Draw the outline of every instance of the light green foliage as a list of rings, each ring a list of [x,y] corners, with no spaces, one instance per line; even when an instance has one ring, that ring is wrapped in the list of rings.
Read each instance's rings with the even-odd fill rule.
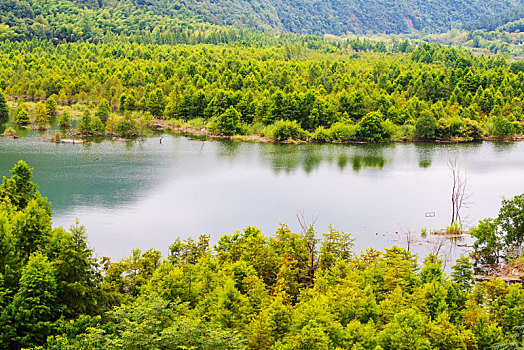
[[[160,252],[151,249],[143,253],[138,249],[134,249],[131,256],[119,262],[112,264],[106,266],[106,272],[104,277],[106,288],[110,290],[112,294],[112,298],[116,300],[125,299],[129,296],[137,296],[141,287],[149,280],[160,263]]]
[[[492,132],[493,136],[500,137],[506,137],[513,136],[517,134],[522,132],[522,128],[519,123],[515,121],[511,122],[505,117],[501,115],[496,115],[491,118],[492,125]]]
[[[350,124],[343,122],[337,122],[332,125],[329,129],[330,139],[334,141],[345,142],[356,139],[356,133],[359,128],[355,125]]]
[[[47,125],[49,117],[46,107],[43,102],[39,102],[35,105],[34,109],[33,118],[33,122],[39,127],[44,127]]]
[[[209,235],[201,235],[198,242],[196,242],[190,238],[184,241],[182,241],[178,238],[169,246],[170,254],[168,258],[170,262],[174,265],[183,264],[196,264],[198,261],[200,259],[209,253]]]
[[[2,331],[0,335],[0,348],[12,349],[40,345],[44,343],[48,335],[55,331],[55,324],[59,318],[75,317],[82,313],[97,314],[103,309],[105,297],[100,285],[99,271],[92,255],[92,251],[87,248],[85,233],[80,226],[73,227],[70,233],[60,228],[52,229],[51,224],[51,213],[48,202],[38,194],[36,185],[31,182],[32,169],[21,160],[11,171],[11,178],[4,178],[0,187],[0,327]]]
[[[23,101],[20,101],[17,107],[14,112],[14,116],[13,121],[15,124],[22,125],[27,125],[31,123],[31,120],[29,114]]]
[[[473,279],[473,263],[471,263],[467,257],[461,257],[456,260],[456,264],[452,266],[452,270],[451,276],[454,282],[458,284],[462,289],[467,290],[471,287]]]
[[[109,327],[103,327],[94,323],[94,327],[87,327],[85,332],[78,335],[74,333],[57,336],[49,339],[49,349],[72,349],[87,348],[110,349],[149,349],[153,348],[166,349],[179,349],[190,348],[208,350],[244,349],[243,343],[235,332],[228,329],[221,328],[197,319],[190,318],[180,315],[180,308],[157,297],[153,296],[138,299],[131,303],[116,308],[107,314]],[[86,321],[93,323],[90,319]]]
[[[147,103],[147,110],[154,116],[159,117],[164,115],[164,111],[166,107],[166,103],[164,94],[162,90],[160,89],[155,89],[154,91],[150,93],[146,103]]]
[[[271,125],[275,123],[296,121],[302,130],[313,134],[318,130],[315,140],[333,142],[399,140],[442,140],[475,141],[487,136],[508,137],[523,133],[518,120],[524,111],[522,104],[522,72],[514,73],[502,57],[476,57],[466,50],[426,44],[409,45],[409,53],[390,54],[402,49],[400,43],[386,44],[387,53],[373,43],[357,38],[344,42],[324,40],[316,37],[291,35],[283,37],[262,34],[258,38],[247,32],[235,33],[237,39],[223,38],[233,32],[226,31],[219,35],[210,30],[194,42],[205,42],[208,36],[215,36],[219,42],[244,40],[242,45],[224,47],[208,44],[197,44],[190,46],[151,45],[108,41],[97,46],[84,43],[56,44],[32,43],[31,50],[16,42],[9,44],[0,43],[0,70],[6,95],[33,98],[56,95],[68,102],[98,101],[96,113],[105,122],[111,106],[120,104],[119,113],[132,112],[136,120],[147,111],[153,116],[188,121],[203,118],[214,123],[230,108],[235,108],[240,115],[241,128],[235,124],[224,133],[241,133],[254,128],[254,124]],[[158,35],[150,36],[148,40],[178,41],[184,34],[173,35],[161,30]],[[19,71],[15,69],[17,60],[36,62]],[[300,51],[301,60],[287,60],[296,50]],[[354,59],[348,60],[347,51],[360,51]],[[60,85],[55,82],[65,76],[69,78]],[[82,69],[68,70],[73,63]],[[53,62],[49,67],[37,62]]]
[[[312,140],[316,141],[317,142],[327,142],[331,141],[331,135],[329,131],[329,129],[325,129],[323,126],[319,126],[311,136]]]
[[[58,113],[57,110],[57,103],[55,99],[51,96],[46,100],[45,105],[46,114],[50,117],[56,117]]]
[[[431,349],[431,344],[428,338],[423,335],[427,332],[428,320],[425,315],[414,309],[409,309],[409,308],[396,314],[391,323],[387,324],[385,328],[378,335],[378,341],[382,348],[386,350],[408,350],[415,349],[420,350]]]
[[[299,124],[295,121],[277,121],[272,127],[270,134],[271,138],[276,141],[297,140],[304,140],[308,138],[308,132],[302,129]]]
[[[99,270],[99,266],[94,256],[94,252],[88,245],[85,227],[81,225],[77,222],[67,232],[60,228],[54,229],[45,248],[46,253],[50,258],[55,269],[58,285],[58,303],[64,315],[68,317],[77,317],[83,314],[94,315],[102,308],[105,302],[100,285],[102,278]]]
[[[105,126],[102,120],[97,116],[96,116],[92,118],[90,125],[90,129],[93,134],[98,135],[103,135],[105,131]]]
[[[111,115],[106,122],[105,127],[106,134],[111,135],[117,134],[118,132],[118,123],[119,121],[116,115]]]
[[[17,210],[21,210],[25,209],[31,199],[37,198],[41,197],[37,191],[37,185],[31,182],[33,170],[25,162],[21,160],[10,171],[12,175],[11,178],[3,177],[2,183],[0,187],[0,198],[5,201],[13,205]]]
[[[484,132],[479,122],[468,118],[466,118],[461,121],[463,122],[458,132],[459,136],[463,138],[467,141],[478,141],[482,140],[484,136]]]
[[[61,114],[58,122],[60,127],[68,128],[71,127],[71,119],[70,115],[68,111],[63,111]]]
[[[111,112],[111,108],[108,101],[106,99],[102,99],[99,104],[95,112],[95,116],[99,118],[101,121],[105,123],[109,117],[109,116]]]
[[[370,112],[359,122],[358,127],[356,134],[357,139],[365,141],[375,142],[388,141],[391,136],[388,131],[390,131],[383,126],[383,115],[379,112]]]
[[[8,344],[12,347],[17,345],[23,347],[29,347],[42,344],[50,333],[53,322],[56,319],[57,311],[55,304],[57,297],[57,284],[55,276],[55,271],[51,264],[45,256],[40,253],[36,253],[31,255],[27,263],[22,270],[19,284],[19,288],[8,307],[3,310],[0,323],[3,323],[3,334],[0,339],[0,344]]]
[[[133,137],[137,135],[138,135],[138,126],[137,122],[128,111],[127,113],[125,113],[123,117],[118,120],[116,128],[117,132],[123,137]]]

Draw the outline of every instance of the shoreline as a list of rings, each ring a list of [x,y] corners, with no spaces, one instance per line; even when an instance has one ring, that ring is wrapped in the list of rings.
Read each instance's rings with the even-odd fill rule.
[[[268,137],[257,134],[249,134],[243,135],[239,134],[231,135],[221,135],[210,133],[204,125],[200,130],[190,125],[173,125],[174,120],[154,119],[148,128],[158,131],[167,131],[176,132],[186,136],[206,137],[211,140],[227,140],[249,142],[283,144],[360,144],[379,144],[402,143],[451,144],[478,143],[487,141],[498,142],[511,142],[524,141],[524,136],[515,136],[504,138],[499,138],[491,136],[486,136],[481,140],[465,140],[461,139],[443,140],[429,140],[407,139],[401,139],[377,142],[355,140],[341,141],[329,141],[325,142],[313,140],[297,140],[291,139],[280,141],[274,140]],[[56,142],[59,143],[89,143],[91,138],[100,138],[115,141],[131,141],[137,138],[149,135],[143,135],[132,138],[121,137],[113,134],[98,135],[69,134],[79,139],[74,142]],[[5,136],[0,134],[1,138],[17,139],[21,137],[17,135],[11,136]],[[34,130],[45,132],[51,128],[32,127]]]
[[[293,140],[277,141],[264,136],[255,134],[243,135],[231,135],[231,136],[212,134],[204,127],[200,130],[192,126],[181,126],[171,125],[171,120],[155,119],[150,127],[160,131],[165,130],[173,131],[182,133],[183,135],[202,136],[214,139],[225,139],[237,141],[257,142],[264,143],[295,144],[306,144],[310,143],[325,144],[376,144],[399,143],[427,143],[448,144],[471,143],[477,143],[487,141],[509,142],[524,141],[524,136],[514,136],[506,138],[499,138],[491,136],[485,137],[481,140],[476,141],[460,140],[433,140],[429,141],[413,139],[392,140],[385,142],[377,142],[353,140],[345,141],[339,141],[321,142],[310,140]]]

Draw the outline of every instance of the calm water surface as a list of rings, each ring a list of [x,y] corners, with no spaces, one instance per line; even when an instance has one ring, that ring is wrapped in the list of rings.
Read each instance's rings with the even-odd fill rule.
[[[329,224],[354,235],[357,251],[369,247],[382,248],[406,243],[401,233],[444,228],[450,221],[450,197],[451,181],[448,160],[456,159],[468,177],[469,207],[463,210],[466,224],[473,225],[481,218],[496,216],[502,197],[510,197],[524,192],[524,143],[434,144],[348,145],[289,145],[246,143],[227,141],[205,141],[174,135],[164,135],[161,145],[158,136],[135,142],[106,141],[77,145],[44,143],[39,132],[28,131],[26,136],[16,140],[0,139],[0,175],[9,175],[8,170],[21,158],[34,168],[34,180],[52,203],[54,225],[68,227],[78,218],[87,228],[90,241],[100,256],[110,256],[116,259],[128,255],[133,248],[157,248],[166,254],[168,245],[177,237],[196,237],[200,234],[210,234],[212,241],[249,225],[259,226],[267,235],[273,233],[280,222],[288,223],[293,230],[298,230],[297,212],[302,212],[309,221],[317,217],[315,226],[319,232],[326,231]],[[415,248],[421,255],[434,248],[419,241]],[[434,212],[436,217],[426,218],[426,212]],[[462,248],[450,248],[458,255]]]

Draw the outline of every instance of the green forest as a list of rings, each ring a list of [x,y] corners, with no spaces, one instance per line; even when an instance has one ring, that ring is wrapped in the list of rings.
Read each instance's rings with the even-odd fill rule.
[[[0,129],[4,138],[17,138],[27,128],[52,132],[51,141],[80,138],[87,142],[104,137],[123,140],[141,138],[154,128],[222,138],[291,143],[471,142],[523,140],[524,136],[524,61],[518,58],[522,54],[523,0],[404,1],[324,1],[254,0],[250,1],[80,0],[0,0]],[[471,256],[458,258],[450,271],[438,255],[418,256],[403,247],[354,251],[354,237],[330,225],[328,232],[318,232],[312,224],[295,233],[284,222],[272,233],[251,226],[216,239],[204,234],[197,239],[172,237],[167,256],[155,249],[130,251],[127,258],[98,257],[90,245],[85,227],[77,220],[69,229],[53,226],[53,208],[32,180],[34,170],[21,159],[0,184],[0,349],[299,349],[404,350],[457,349],[524,349],[524,285],[493,277],[493,272],[524,271],[524,194],[502,200],[497,217],[482,220],[469,231],[474,241]]]
[[[154,249],[146,251],[133,250],[129,257],[116,262],[106,257],[99,259],[89,245],[85,229],[78,221],[67,229],[52,227],[52,207],[48,200],[41,196],[32,180],[32,169],[21,160],[12,168],[10,177],[4,177],[0,188],[0,347],[6,349],[32,348],[37,349],[382,349],[490,349],[494,346],[521,346],[524,289],[521,283],[508,284],[498,279],[476,283],[473,276],[502,265],[509,269],[520,268],[524,262],[519,248],[524,240],[522,216],[524,209],[524,195],[502,201],[498,217],[481,221],[471,232],[476,239],[472,256],[457,259],[450,275],[444,273],[443,261],[433,254],[424,257],[422,265],[410,251],[396,246],[380,251],[370,248],[360,253],[353,252],[353,237],[332,227],[325,233],[317,233],[313,225],[304,225],[302,232],[294,233],[283,223],[274,234],[264,235],[257,227],[247,227],[242,231],[223,236],[212,246],[208,235],[201,235],[198,240],[174,238],[167,257]]]
[[[411,140],[434,141],[476,141],[488,138],[509,138],[521,135],[524,110],[524,63],[509,61],[501,56],[476,56],[466,50],[433,44],[413,44],[406,40],[393,43],[375,42],[360,38],[343,41],[328,41],[312,36],[273,37],[278,42],[264,44],[256,40],[247,41],[234,38],[235,42],[225,46],[208,44],[180,45],[162,45],[115,42],[106,44],[74,43],[56,45],[41,41],[0,43],[0,88],[4,90],[3,105],[6,110],[6,98],[12,100],[13,107],[10,112],[13,122],[45,129],[52,118],[60,118],[60,125],[70,126],[70,115],[57,112],[57,106],[75,106],[82,116],[76,130],[79,135],[137,135],[142,125],[150,125],[153,119],[164,120],[171,126],[189,125],[197,129],[205,128],[212,135],[256,135],[277,141],[297,140],[323,142],[374,142]]]

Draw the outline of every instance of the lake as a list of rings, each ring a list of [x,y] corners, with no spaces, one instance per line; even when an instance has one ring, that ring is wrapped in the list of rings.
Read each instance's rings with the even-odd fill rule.
[[[422,229],[444,229],[451,219],[451,175],[448,162],[456,159],[466,174],[468,181],[469,206],[461,212],[467,227],[476,224],[479,219],[496,216],[502,197],[511,197],[524,191],[524,143],[489,142],[468,144],[431,144],[427,143],[374,145],[303,144],[293,145],[238,142],[226,140],[211,141],[171,134],[156,135],[141,141],[103,141],[84,144],[55,144],[42,142],[42,133],[28,130],[19,140],[0,139],[0,174],[5,176],[18,160],[23,159],[34,169],[34,181],[38,183],[40,192],[52,202],[54,226],[69,227],[77,218],[86,226],[90,241],[99,256],[110,256],[115,259],[129,255],[133,248],[147,249],[154,248],[167,254],[169,244],[177,237],[197,237],[201,234],[210,234],[213,243],[221,236],[251,225],[259,227],[266,234],[272,234],[281,222],[287,223],[293,230],[298,231],[297,213],[301,213],[320,232],[326,232],[329,224],[342,231],[351,232],[356,239],[355,250],[361,250],[371,246],[379,249],[397,244],[406,247],[405,233],[409,231],[418,237]],[[412,246],[415,252],[424,254],[442,243],[428,243],[419,238]],[[451,245],[447,248],[452,256],[463,253],[463,249]]]

